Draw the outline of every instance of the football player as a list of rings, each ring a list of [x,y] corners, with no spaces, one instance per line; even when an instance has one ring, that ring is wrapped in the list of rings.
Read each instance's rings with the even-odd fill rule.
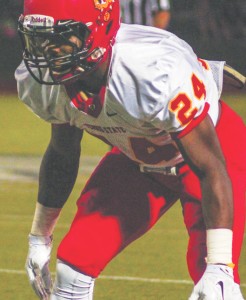
[[[34,290],[41,299],[92,299],[95,280],[111,260],[128,245],[148,231],[177,200],[181,200],[184,221],[189,235],[187,258],[188,269],[195,286],[189,299],[226,300],[243,300],[239,285],[238,263],[243,240],[245,219],[246,149],[246,130],[242,119],[220,99],[225,62],[199,59],[188,44],[171,33],[151,27],[120,24],[118,0],[24,0],[24,13],[19,20],[19,30],[24,50],[23,61],[15,72],[20,98],[34,113],[52,125],[51,139],[43,158],[40,170],[38,198],[29,239],[29,251],[26,263],[27,274]],[[81,139],[84,130],[114,147],[104,156],[86,184],[77,202],[77,212],[68,233],[58,247],[56,277],[53,289],[49,268],[53,232],[61,211],[75,183],[79,164]],[[227,66],[227,71],[235,81],[244,84],[245,77],[235,76],[234,70]]]

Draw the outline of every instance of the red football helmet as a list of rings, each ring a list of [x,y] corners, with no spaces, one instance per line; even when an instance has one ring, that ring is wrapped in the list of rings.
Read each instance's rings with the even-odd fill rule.
[[[120,17],[119,0],[24,0],[24,13],[20,16],[19,21],[18,30],[20,34],[24,50],[23,58],[28,69],[32,76],[41,84],[59,84],[74,78],[83,76],[94,70],[107,56],[114,42],[120,23]],[[45,77],[47,67],[49,70],[50,78]]]

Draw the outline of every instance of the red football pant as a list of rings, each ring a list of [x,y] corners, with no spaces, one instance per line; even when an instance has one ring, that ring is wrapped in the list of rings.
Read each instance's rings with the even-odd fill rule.
[[[199,180],[186,164],[179,169],[179,176],[167,176],[151,173],[141,173],[137,165],[115,148],[102,159],[102,160],[90,178],[77,202],[78,210],[70,229],[58,248],[58,258],[71,265],[86,275],[96,278],[109,262],[130,243],[146,233],[179,198],[183,208],[183,216],[189,235],[189,243],[187,253],[187,263],[191,277],[195,283],[201,278],[206,266],[205,260],[206,254],[206,230],[203,218],[201,204],[201,193]],[[245,221],[246,154],[246,129],[240,117],[222,102],[222,110],[221,117],[216,129],[226,159],[228,171],[232,181],[234,197],[234,218],[233,261],[236,265],[234,271],[235,281],[239,283],[238,262],[243,240]]]

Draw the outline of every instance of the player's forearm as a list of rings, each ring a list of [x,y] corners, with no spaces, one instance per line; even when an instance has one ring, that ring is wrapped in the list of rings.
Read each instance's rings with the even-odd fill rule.
[[[153,17],[153,26],[162,29],[166,29],[168,27],[170,20],[170,16],[171,16],[169,11],[168,10],[164,10],[156,13]]]
[[[50,237],[53,233],[56,224],[59,218],[60,212],[61,212],[61,208],[54,208],[46,207],[41,204],[37,202],[33,219],[31,230],[31,235],[38,236]]]
[[[203,195],[202,204],[204,217],[207,229],[225,228],[230,229],[232,228],[233,220],[233,198],[232,193],[231,182],[229,178],[223,165],[218,166],[213,168],[212,174],[205,175],[201,180],[202,194]],[[217,170],[218,167],[221,170]],[[209,172],[211,173],[211,168]]]
[[[51,236],[63,206],[67,199],[74,185],[77,175],[79,163],[80,152],[80,148],[76,149],[72,155],[58,153],[50,144],[44,156],[41,164],[39,180],[39,193],[32,225],[31,232],[32,235],[41,236]]]
[[[202,192],[202,200],[203,214],[207,229],[225,228],[230,229],[232,228],[233,216],[233,200],[231,182],[226,169],[226,162],[213,124],[208,114],[196,127],[187,134],[176,141],[184,158],[191,168],[196,174],[200,180]]]
[[[38,202],[46,207],[57,208],[62,208],[70,194],[76,180],[79,166],[80,148],[76,149],[72,152],[70,152],[65,154],[57,152],[50,144],[43,158],[40,169],[39,180],[39,185]]]
[[[231,183],[225,169],[223,170],[223,166],[220,166],[221,170],[217,173],[217,169],[214,170],[213,175],[204,177],[201,182],[203,197],[202,201],[203,213],[207,229],[207,264],[224,264],[233,267],[232,252],[232,246],[233,234],[232,230],[233,218],[233,205]]]

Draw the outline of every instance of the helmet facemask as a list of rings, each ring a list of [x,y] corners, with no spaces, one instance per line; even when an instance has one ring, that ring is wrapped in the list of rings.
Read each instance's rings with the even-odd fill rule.
[[[91,31],[87,25],[73,20],[58,21],[54,25],[54,18],[46,16],[27,15],[20,17],[19,22],[18,29],[24,49],[23,57],[26,67],[35,80],[42,84],[46,84],[51,85],[64,83],[77,78],[82,77],[95,69],[102,59],[104,52],[100,47],[90,50],[92,42]],[[49,71],[49,77],[46,73],[47,68]]]

